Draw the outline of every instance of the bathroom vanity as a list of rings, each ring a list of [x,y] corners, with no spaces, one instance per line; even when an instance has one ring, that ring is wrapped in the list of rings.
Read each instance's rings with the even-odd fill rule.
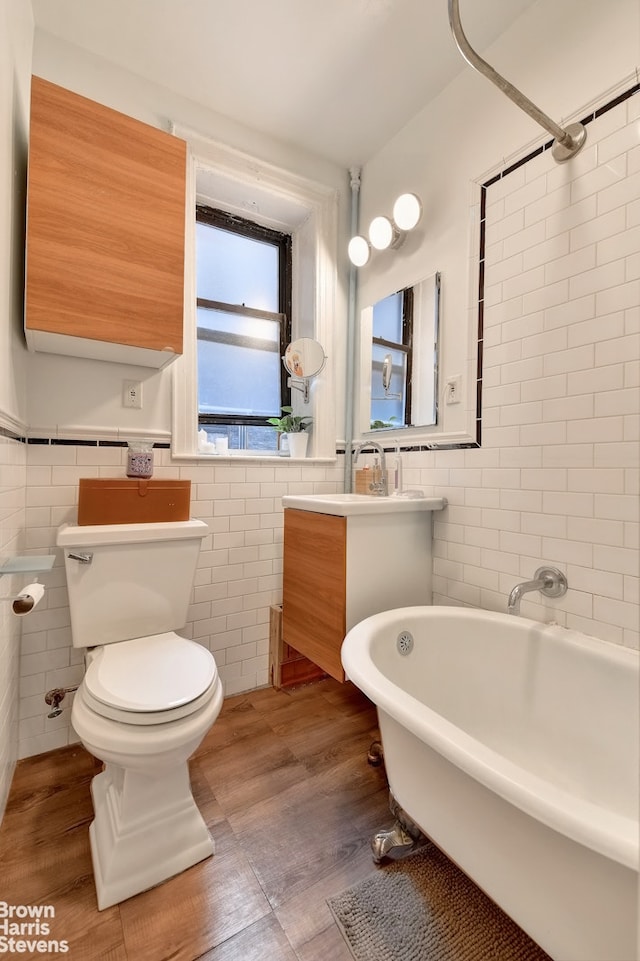
[[[284,498],[283,640],[339,681],[346,680],[339,653],[346,632],[365,617],[394,607],[430,604],[432,565],[432,513],[445,507],[445,499],[432,497],[415,498],[379,497],[357,494],[291,495]]]

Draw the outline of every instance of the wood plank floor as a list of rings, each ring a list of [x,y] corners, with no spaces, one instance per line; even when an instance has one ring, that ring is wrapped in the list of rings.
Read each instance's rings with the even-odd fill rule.
[[[100,913],[96,907],[88,837],[92,812],[89,783],[100,766],[78,745],[19,762],[0,832],[0,899],[10,904],[54,906],[48,938],[69,941],[69,961],[336,961],[352,961],[325,901],[374,870],[369,845],[373,833],[392,822],[384,770],[367,765],[367,750],[378,734],[375,708],[354,686],[326,679],[289,692],[266,689],[226,699],[221,714],[190,764],[194,796],[216,843],[216,854],[172,880]],[[19,956],[43,958],[39,952]]]

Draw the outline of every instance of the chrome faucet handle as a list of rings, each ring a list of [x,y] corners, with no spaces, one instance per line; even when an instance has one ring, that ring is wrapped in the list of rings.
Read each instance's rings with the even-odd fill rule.
[[[387,495],[387,486],[384,479],[377,482],[373,481],[369,484],[369,489],[371,493],[383,496]]]
[[[372,492],[382,496],[386,496],[388,492],[387,475],[386,468],[380,468],[380,476],[378,480],[370,483],[369,487]]]

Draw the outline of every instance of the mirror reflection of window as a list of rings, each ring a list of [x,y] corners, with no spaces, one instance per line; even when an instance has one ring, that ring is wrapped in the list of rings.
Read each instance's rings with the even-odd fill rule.
[[[413,322],[413,288],[409,287],[390,295],[375,304],[373,312],[370,427],[374,429],[408,426],[411,422],[411,390]]]
[[[219,210],[199,205],[196,220],[198,381],[199,427],[207,430],[209,436],[228,436],[230,448],[275,449],[277,444],[276,431],[265,423],[268,417],[279,416],[281,407],[290,404],[290,396],[282,370],[281,357],[290,335],[291,271],[291,237]]]

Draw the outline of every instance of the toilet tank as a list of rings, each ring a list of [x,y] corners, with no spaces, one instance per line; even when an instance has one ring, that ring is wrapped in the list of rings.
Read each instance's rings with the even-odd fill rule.
[[[58,529],[57,545],[63,548],[70,609],[73,647],[81,648],[107,644],[182,628],[186,621],[201,541],[209,532],[208,526],[198,519],[179,522],[84,526],[64,525]]]

